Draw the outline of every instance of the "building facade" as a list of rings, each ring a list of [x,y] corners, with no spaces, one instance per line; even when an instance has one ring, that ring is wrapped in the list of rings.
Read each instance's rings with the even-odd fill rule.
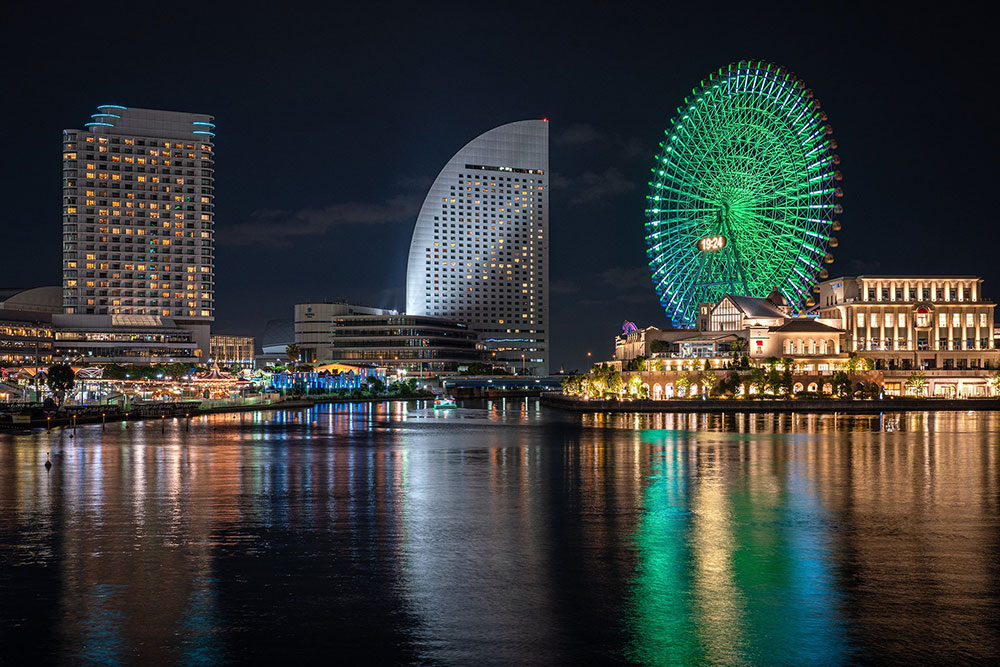
[[[63,310],[65,314],[98,315],[131,315],[168,318],[182,325],[189,325],[205,357],[209,349],[208,326],[214,318],[214,125],[211,115],[101,105],[83,129],[64,129],[62,148],[63,174]]]
[[[445,318],[402,314],[395,311],[344,304],[300,304],[295,307],[296,345],[300,348],[300,358],[307,363],[336,364],[379,367],[418,376],[431,376],[455,374],[463,367],[485,360],[485,354],[476,332],[463,323]]]
[[[53,333],[51,321],[51,314],[47,313],[0,309],[0,367],[23,366],[49,366],[53,360]]]
[[[294,305],[294,320],[293,341],[300,351],[300,361],[307,363],[333,363],[331,345],[333,337],[333,321],[335,317],[354,315],[380,316],[385,315],[397,315],[397,311],[337,302],[314,302]]]
[[[875,361],[877,368],[885,371],[887,388],[892,392],[900,391],[911,371],[920,370],[927,376],[927,393],[944,396],[984,396],[989,394],[989,371],[1000,368],[1000,351],[996,347],[994,319],[995,303],[984,296],[981,278],[974,276],[932,276],[873,275],[832,279],[819,284],[818,312],[825,321],[835,321],[846,331],[845,344],[847,350]]]
[[[54,355],[71,365],[116,364],[147,365],[165,363],[204,363],[205,359],[190,326],[181,326],[169,319],[148,315],[92,315],[59,314],[52,315],[54,334]]]
[[[409,315],[442,317],[464,323],[477,331],[494,361],[518,372],[547,375],[551,343],[548,294],[549,290],[548,121],[530,120],[507,124],[486,132],[463,147],[443,168],[429,190],[414,227],[407,268],[406,311]]]
[[[210,362],[225,367],[254,368],[255,360],[255,341],[254,337],[220,334],[211,334],[211,341]]]

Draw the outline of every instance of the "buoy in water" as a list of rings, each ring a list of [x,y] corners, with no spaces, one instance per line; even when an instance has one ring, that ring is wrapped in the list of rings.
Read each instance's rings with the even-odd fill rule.
[[[47,470],[51,468],[52,464],[49,458],[49,452],[46,452],[46,460],[44,464],[44,466]]]

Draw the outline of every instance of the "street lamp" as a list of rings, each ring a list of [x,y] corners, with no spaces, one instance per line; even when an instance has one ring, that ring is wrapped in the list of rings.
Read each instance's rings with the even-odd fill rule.
[[[522,352],[521,356],[522,362],[522,375],[526,374],[525,373],[525,356]]]

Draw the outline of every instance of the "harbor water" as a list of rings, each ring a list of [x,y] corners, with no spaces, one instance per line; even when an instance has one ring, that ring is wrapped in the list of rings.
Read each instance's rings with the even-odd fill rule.
[[[342,664],[718,664],[986,663],[1000,660],[1000,412],[936,412],[851,416],[831,414],[574,414],[543,408],[533,399],[470,403],[439,411],[427,403],[328,404],[297,410],[212,415],[191,419],[91,425],[0,438],[0,664],[213,664],[223,662],[274,662],[307,655]]]

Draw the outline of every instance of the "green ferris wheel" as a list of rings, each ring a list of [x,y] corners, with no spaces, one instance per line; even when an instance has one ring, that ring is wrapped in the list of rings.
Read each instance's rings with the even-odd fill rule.
[[[823,265],[834,261],[828,249],[838,244],[831,232],[841,229],[836,216],[841,212],[837,146],[825,113],[803,82],[782,67],[762,61],[740,61],[711,74],[679,107],[656,157],[646,211],[646,243],[653,282],[663,308],[676,326],[694,326],[699,302],[716,302],[726,293],[765,298],[776,287],[795,309],[813,306],[811,292],[818,279],[828,277]]]

